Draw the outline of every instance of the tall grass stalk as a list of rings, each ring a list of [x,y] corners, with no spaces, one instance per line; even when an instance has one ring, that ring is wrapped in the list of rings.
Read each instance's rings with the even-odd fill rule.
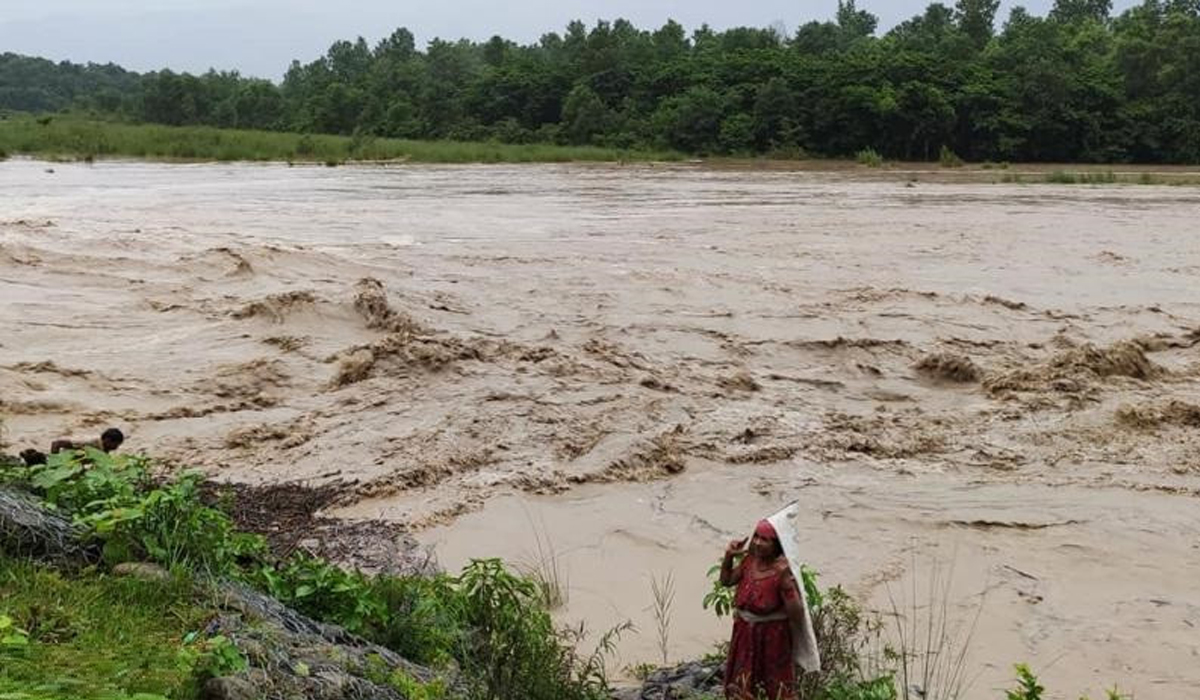
[[[651,588],[653,599],[653,606],[652,610],[655,618],[657,638],[662,663],[665,667],[669,662],[669,641],[671,622],[672,607],[675,595],[675,587],[672,572],[668,572],[662,581],[652,574],[651,579]]]
[[[899,700],[957,700],[962,697],[974,679],[968,677],[968,655],[984,602],[982,591],[970,621],[961,620],[950,609],[953,577],[953,563],[945,572],[938,560],[933,562],[924,591],[920,590],[918,568],[914,559],[911,586],[903,603],[898,603],[889,585],[887,590],[894,628],[900,685]]]
[[[555,610],[567,604],[569,599],[569,572],[549,533],[544,521],[535,524],[531,515],[527,513],[536,549],[532,556],[518,565],[518,570],[526,577],[533,581],[537,587],[542,604],[549,610]]]

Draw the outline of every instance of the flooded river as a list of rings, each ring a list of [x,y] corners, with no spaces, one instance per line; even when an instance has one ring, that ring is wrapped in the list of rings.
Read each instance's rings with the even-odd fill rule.
[[[129,444],[238,482],[344,483],[336,516],[402,522],[451,569],[474,557],[501,556],[560,581],[563,622],[584,621],[595,633],[626,619],[638,626],[621,641],[619,665],[661,660],[650,581],[675,582],[667,657],[675,661],[705,653],[729,628],[699,604],[723,544],[784,503],[799,500],[812,545],[805,555],[825,585],[839,584],[882,613],[939,577],[952,621],[972,630],[970,698],[998,698],[1015,662],[1028,662],[1060,698],[1116,684],[1150,700],[1194,698],[1200,671],[1200,190],[1180,187],[937,183],[930,174],[865,178],[854,173],[716,170],[695,166],[427,166],[292,168],[279,165],[53,164],[14,159],[0,164],[0,405],[9,442],[24,446],[120,424]]]

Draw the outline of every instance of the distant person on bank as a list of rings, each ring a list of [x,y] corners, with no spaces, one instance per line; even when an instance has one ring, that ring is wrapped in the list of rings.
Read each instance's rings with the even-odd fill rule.
[[[726,700],[796,700],[796,664],[801,664],[808,670],[819,670],[814,637],[806,602],[775,528],[769,520],[763,520],[758,523],[747,547],[745,539],[732,541],[726,549],[720,572],[720,582],[726,586],[736,586],[734,605],[734,623],[724,679]],[[740,562],[734,563],[738,555],[743,555]]]
[[[114,427],[110,427],[102,432],[98,440],[81,440],[59,439],[52,442],[50,448],[51,454],[91,447],[109,453],[116,451],[124,442],[124,436],[121,430]],[[46,455],[40,451],[32,448],[22,451],[21,456],[27,465],[44,464],[46,460]]]

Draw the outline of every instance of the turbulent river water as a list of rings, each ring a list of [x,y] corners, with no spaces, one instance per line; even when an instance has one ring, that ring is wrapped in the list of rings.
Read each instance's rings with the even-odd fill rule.
[[[910,630],[941,610],[969,644],[967,697],[998,697],[1017,661],[1028,662],[1061,698],[1115,684],[1152,700],[1194,697],[1200,675],[1200,190],[1175,187],[958,184],[923,175],[865,178],[853,172],[716,170],[693,165],[286,167],[281,165],[57,164],[12,159],[0,164],[0,402],[8,442],[23,446],[120,424],[129,444],[239,483],[337,482],[345,488],[331,516],[390,519],[409,527],[452,570],[472,557],[502,556],[560,583],[563,622],[585,621],[594,634],[627,618],[638,627],[621,641],[619,665],[662,660],[650,582],[674,581],[666,655],[673,661],[705,653],[729,630],[699,603],[723,544],[784,503],[799,499],[809,537],[808,564],[891,620],[893,601]]]

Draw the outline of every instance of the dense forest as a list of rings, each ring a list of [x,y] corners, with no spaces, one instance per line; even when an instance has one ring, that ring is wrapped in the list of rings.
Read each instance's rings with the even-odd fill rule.
[[[323,57],[309,63],[293,62],[281,84],[214,71],[198,76],[165,70],[141,75],[110,65],[77,65],[7,54],[0,56],[0,109],[27,111],[77,110],[154,123],[429,139],[484,140],[672,148],[691,153],[847,156],[869,147],[889,158],[934,159],[944,146],[967,160],[1200,163],[1200,0],[1148,0],[1113,18],[1110,0],[1058,0],[1045,18],[1016,7],[997,30],[998,0],[959,0],[953,8],[937,3],[880,36],[875,15],[843,0],[833,21],[806,23],[788,37],[776,28],[686,29],[672,21],[655,30],[642,30],[621,19],[588,27],[578,21],[527,46],[496,37],[485,42],[433,40],[420,51],[410,30],[399,29],[373,47],[364,40],[336,42]]]

